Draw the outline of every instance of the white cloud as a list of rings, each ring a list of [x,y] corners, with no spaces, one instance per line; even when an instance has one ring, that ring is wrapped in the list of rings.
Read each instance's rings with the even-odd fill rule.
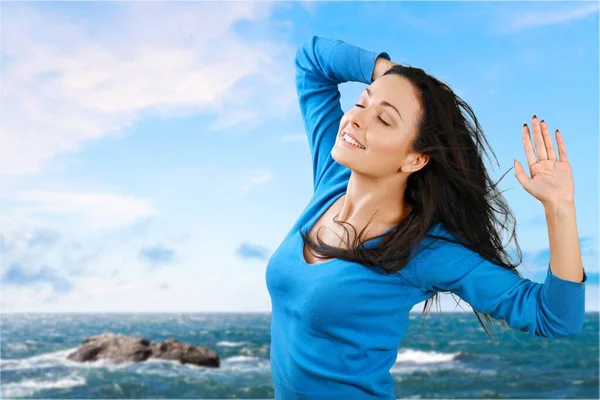
[[[294,106],[293,68],[284,61],[293,59],[293,49],[274,42],[257,40],[248,42],[234,32],[233,25],[241,21],[261,21],[270,15],[272,4],[263,2],[179,3],[105,3],[100,9],[107,13],[93,19],[75,18],[50,8],[12,3],[3,7],[2,88],[3,104],[1,119],[0,173],[14,175],[38,173],[55,157],[80,150],[91,141],[115,135],[145,114],[176,115],[201,112],[216,114],[217,120],[210,129],[222,129],[255,121],[269,111]],[[247,101],[261,92],[262,104]]]
[[[170,239],[162,231],[151,238],[138,235],[134,232],[123,231],[108,235],[94,235],[87,233],[77,236],[61,230],[58,241],[47,240],[45,246],[32,244],[40,231],[57,231],[61,225],[43,224],[13,217],[9,218],[3,215],[0,227],[3,245],[1,274],[9,273],[9,279],[3,280],[0,302],[3,312],[24,312],[28,311],[51,312],[138,311],[142,312],[173,311],[268,311],[270,305],[263,275],[254,269],[242,268],[236,255],[214,251],[218,246],[216,242],[184,244],[182,240]],[[139,257],[139,250],[153,243],[163,243],[167,247],[176,249],[181,264],[169,269],[149,270]],[[241,293],[245,296],[232,297],[230,293]],[[59,290],[67,285],[69,290]],[[238,301],[244,297],[243,304]]]
[[[318,0],[300,0],[298,4],[307,12],[312,15],[316,14],[318,4]]]
[[[114,193],[101,183],[84,182],[85,189],[76,189],[72,182],[60,182],[22,175],[46,172],[56,158],[80,150],[94,141],[122,134],[123,129],[146,115],[177,116],[198,113],[214,115],[214,122],[205,131],[235,127],[236,135],[256,122],[298,106],[293,83],[293,48],[253,36],[250,42],[234,31],[234,25],[264,24],[274,5],[268,3],[218,2],[166,4],[122,2],[95,6],[97,13],[72,16],[46,5],[13,3],[3,6],[2,87],[3,106],[0,117],[0,173],[4,174],[2,222],[2,270],[11,274],[11,283],[2,289],[2,309],[13,311],[93,311],[210,309],[215,304],[232,311],[240,306],[229,294],[241,290],[252,290],[252,302],[243,302],[248,308],[269,305],[263,278],[251,270],[240,273],[232,267],[235,257],[198,250],[198,245],[184,244],[185,240],[169,238],[172,224],[153,217],[158,214],[151,199]],[[149,272],[139,256],[139,250],[156,244],[175,249],[181,264],[177,273],[159,270]],[[236,192],[244,192],[273,178],[267,170],[251,170],[234,183]],[[69,290],[55,290],[63,282],[69,283]],[[254,279],[252,289],[240,276]],[[234,271],[238,279],[227,284]],[[212,265],[221,266],[216,273]]]
[[[136,302],[157,291],[156,286],[170,281],[169,271],[149,273],[139,258],[139,250],[149,244],[159,242],[171,247],[181,245],[186,239],[169,239],[162,231],[152,238],[127,230],[116,231],[108,235],[97,235],[86,228],[79,232],[70,232],[65,229],[62,220],[54,223],[42,223],[20,215],[2,213],[0,220],[0,232],[2,240],[2,252],[1,263],[2,285],[1,308],[5,311],[60,311],[65,310],[88,311],[94,309],[94,304],[99,304],[97,310],[107,307],[113,310],[135,307]]]
[[[31,216],[38,213],[57,214],[75,214],[75,218],[79,218],[85,223],[86,229],[94,230],[99,229],[117,229],[127,227],[144,218],[159,214],[148,199],[140,199],[129,196],[110,193],[75,193],[32,190],[18,192],[11,195],[10,199],[18,203],[13,209],[15,213]]]
[[[255,186],[262,185],[268,182],[272,179],[272,174],[268,171],[252,171],[247,174],[248,176],[243,179],[248,182],[242,186],[240,190],[242,195],[245,195],[249,191]]]
[[[491,29],[491,33],[513,33],[537,27],[561,24],[580,19],[598,12],[599,6],[597,2],[591,2],[589,3],[580,3],[576,8],[570,5],[567,7],[563,6],[557,7],[554,4],[549,7],[547,2],[543,4],[546,9],[527,9],[521,10],[518,14],[504,15],[502,20],[496,20]]]

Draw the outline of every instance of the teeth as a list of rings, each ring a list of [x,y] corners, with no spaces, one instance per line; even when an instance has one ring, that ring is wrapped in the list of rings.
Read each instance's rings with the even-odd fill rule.
[[[362,146],[359,144],[353,139],[348,135],[344,133],[343,138],[345,141],[356,146],[357,147],[362,148],[360,149],[365,149],[364,146]]]

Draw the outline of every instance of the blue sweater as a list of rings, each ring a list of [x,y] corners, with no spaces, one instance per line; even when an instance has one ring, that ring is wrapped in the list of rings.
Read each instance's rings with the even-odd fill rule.
[[[399,346],[408,328],[410,310],[417,304],[442,291],[455,293],[479,312],[487,312],[495,318],[505,320],[510,327],[538,336],[553,337],[573,336],[580,332],[584,319],[585,289],[586,275],[581,283],[562,279],[552,274],[549,268],[543,284],[519,277],[515,272],[494,264],[461,245],[439,241],[429,248],[419,247],[405,268],[395,274],[387,275],[358,264],[334,258],[317,264],[307,264],[303,256],[303,243],[298,229],[313,226],[319,218],[346,190],[351,171],[333,160],[330,153],[334,144],[342,115],[338,85],[349,80],[370,84],[376,58],[380,56],[390,59],[388,54],[368,51],[342,42],[313,36],[306,40],[296,54],[296,80],[298,97],[312,156],[314,194],[307,206],[268,262],[265,277],[272,305],[270,362],[276,399],[288,400],[293,399],[327,400],[334,399],[394,399],[395,382],[389,370],[396,361]],[[441,235],[450,235],[440,223],[429,232]],[[381,239],[368,241],[365,247],[375,246]]]

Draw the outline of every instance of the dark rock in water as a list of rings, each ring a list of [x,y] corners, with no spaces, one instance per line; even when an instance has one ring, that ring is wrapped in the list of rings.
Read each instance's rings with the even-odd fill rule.
[[[207,348],[201,348],[177,341],[176,339],[170,338],[165,341],[150,344],[150,348],[152,349],[152,357],[156,358],[172,360],[178,360],[184,364],[191,364],[204,366],[219,367],[219,358],[217,353]]]
[[[172,338],[159,342],[152,343],[147,339],[106,332],[100,335],[88,337],[79,348],[67,356],[69,360],[80,362],[95,361],[103,359],[115,364],[146,361],[150,358],[173,360],[177,360],[181,363],[209,367],[220,367],[219,355],[214,351],[207,348],[199,347],[184,343]]]

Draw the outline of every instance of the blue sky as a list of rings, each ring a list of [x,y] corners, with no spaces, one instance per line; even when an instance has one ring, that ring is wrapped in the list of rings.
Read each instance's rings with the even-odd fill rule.
[[[6,3],[2,7],[1,212],[2,311],[90,312],[95,311],[271,311],[264,275],[267,261],[306,205],[312,194],[310,155],[297,102],[294,83],[294,55],[302,40],[313,34],[343,41],[374,51],[387,51],[395,62],[418,66],[449,84],[475,110],[501,166],[489,163],[490,174],[498,180],[516,158],[525,164],[520,128],[535,114],[563,133],[575,177],[577,219],[588,283],[586,310],[598,310],[598,155],[599,109],[598,5],[594,2],[364,3],[363,2],[185,2],[172,4],[150,2]],[[520,272],[527,278],[542,282],[549,257],[547,232],[542,205],[522,189],[511,170],[500,185],[517,218],[517,236],[525,257]],[[340,85],[343,109],[349,108],[365,85],[353,82]],[[455,310],[451,295],[442,295],[442,311]],[[412,311],[422,311],[422,302]]]

